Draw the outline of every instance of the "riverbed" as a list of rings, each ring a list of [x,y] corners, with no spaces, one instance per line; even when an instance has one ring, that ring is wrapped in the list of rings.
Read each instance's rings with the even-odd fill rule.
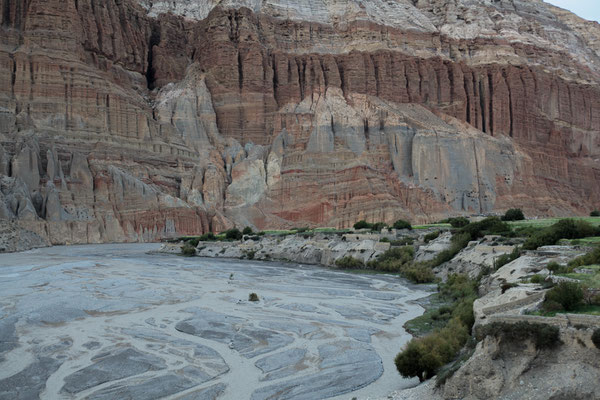
[[[428,295],[427,288],[414,286],[394,276],[353,274],[307,265],[182,257],[175,255],[147,254],[160,246],[155,244],[55,247],[0,256],[0,399],[186,399],[251,399],[363,399],[383,397],[393,391],[416,385],[415,381],[401,378],[393,365],[393,357],[410,338],[401,326],[424,311],[413,301]],[[248,302],[250,292],[258,294],[259,302]]]

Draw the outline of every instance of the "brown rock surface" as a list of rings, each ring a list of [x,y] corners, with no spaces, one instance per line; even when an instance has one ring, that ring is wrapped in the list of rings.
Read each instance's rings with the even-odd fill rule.
[[[520,206],[530,215],[563,215],[586,212],[600,205],[600,27],[538,1],[390,1],[268,0],[189,1],[103,0],[0,0],[0,172],[4,177],[2,218],[15,219],[55,243],[72,243],[149,240],[246,224],[260,228],[299,225],[349,226],[359,219],[392,221],[400,217],[422,222],[448,214],[493,212]]]

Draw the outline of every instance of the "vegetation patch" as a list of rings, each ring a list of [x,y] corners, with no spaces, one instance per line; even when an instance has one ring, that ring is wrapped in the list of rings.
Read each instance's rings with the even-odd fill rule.
[[[520,247],[516,246],[511,253],[507,254],[504,254],[498,257],[494,260],[494,269],[496,270],[513,261],[520,257],[521,253],[521,251]]]
[[[251,302],[258,302],[260,300],[257,294],[255,293],[250,293],[249,296],[248,300]]]
[[[395,357],[395,363],[400,374],[406,377],[418,377],[421,382],[435,375],[441,367],[454,360],[469,338],[471,329],[474,323],[474,318],[472,306],[473,302],[477,297],[477,281],[469,279],[466,275],[452,275],[447,282],[439,285],[439,297],[449,300],[450,304],[442,306],[438,311],[429,313],[430,318],[438,318],[445,322],[442,327],[423,337],[412,339],[400,353]]]
[[[431,241],[436,239],[440,236],[441,232],[442,231],[436,230],[438,231],[435,231],[425,235],[424,237],[424,241],[425,243],[429,243]]]
[[[338,268],[343,269],[357,269],[364,268],[364,262],[361,260],[351,256],[345,256],[345,257],[338,259],[337,259],[335,263]]]
[[[583,220],[567,219],[563,219],[548,227],[530,233],[530,234],[523,246],[524,249],[529,250],[534,250],[542,246],[555,245],[560,239],[575,239],[593,236],[600,234],[599,228]]]
[[[477,327],[475,335],[479,342],[489,335],[498,338],[508,339],[513,342],[521,342],[527,340],[533,340],[537,349],[543,349],[556,347],[557,345],[561,344],[559,328],[548,324],[519,321],[515,323],[495,322]]]
[[[502,218],[503,221],[518,221],[525,220],[525,217],[521,209],[508,209]]]
[[[196,247],[186,243],[182,248],[181,251],[182,255],[188,257],[195,256],[196,254]]]

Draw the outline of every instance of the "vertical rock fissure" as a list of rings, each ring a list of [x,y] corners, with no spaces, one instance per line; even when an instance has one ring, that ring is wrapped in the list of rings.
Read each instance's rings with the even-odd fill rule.
[[[465,94],[466,102],[466,122],[472,125],[471,120],[471,105],[470,94],[468,90],[467,82],[466,77],[467,76],[463,75],[463,85]]]
[[[493,75],[490,73],[488,73],[489,98],[489,129],[491,136],[494,136],[493,117],[494,110],[493,105],[493,95],[494,91],[493,84]]]
[[[512,91],[509,82],[506,70],[504,70],[503,73],[503,78],[504,78],[508,93],[509,111],[509,136],[513,138],[513,108],[512,95]]]
[[[155,74],[155,70],[153,65],[154,59],[154,47],[160,43],[161,38],[160,31],[160,27],[153,24],[151,30],[151,34],[149,40],[147,53],[147,67],[146,72],[147,88],[151,90],[155,88],[155,83],[156,79]]]
[[[484,133],[488,133],[486,131],[486,116],[485,105],[485,101],[483,93],[483,82],[481,79],[479,82],[479,92],[480,110],[482,122],[482,126],[481,129]]]
[[[2,26],[9,26],[10,24],[10,3],[8,0],[4,0],[2,14]]]
[[[238,78],[238,85],[240,92],[242,91],[243,87],[244,74],[242,62],[242,57],[241,52],[238,47],[237,58]]]
[[[478,201],[479,207],[479,213],[483,212],[482,202],[481,183],[479,164],[477,153],[477,147],[476,149],[475,139],[472,139],[473,148],[476,171]]]

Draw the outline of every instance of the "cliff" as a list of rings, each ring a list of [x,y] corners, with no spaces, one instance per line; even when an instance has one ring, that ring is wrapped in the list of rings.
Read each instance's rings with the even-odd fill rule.
[[[539,1],[343,0],[197,0],[158,1],[136,0],[0,0],[0,172],[2,180],[0,218],[15,220],[55,244],[118,241],[144,241],[246,225],[258,228],[312,225],[347,227],[360,219],[431,221],[448,214],[489,213],[520,206],[529,215],[580,215],[600,206],[600,26]]]

